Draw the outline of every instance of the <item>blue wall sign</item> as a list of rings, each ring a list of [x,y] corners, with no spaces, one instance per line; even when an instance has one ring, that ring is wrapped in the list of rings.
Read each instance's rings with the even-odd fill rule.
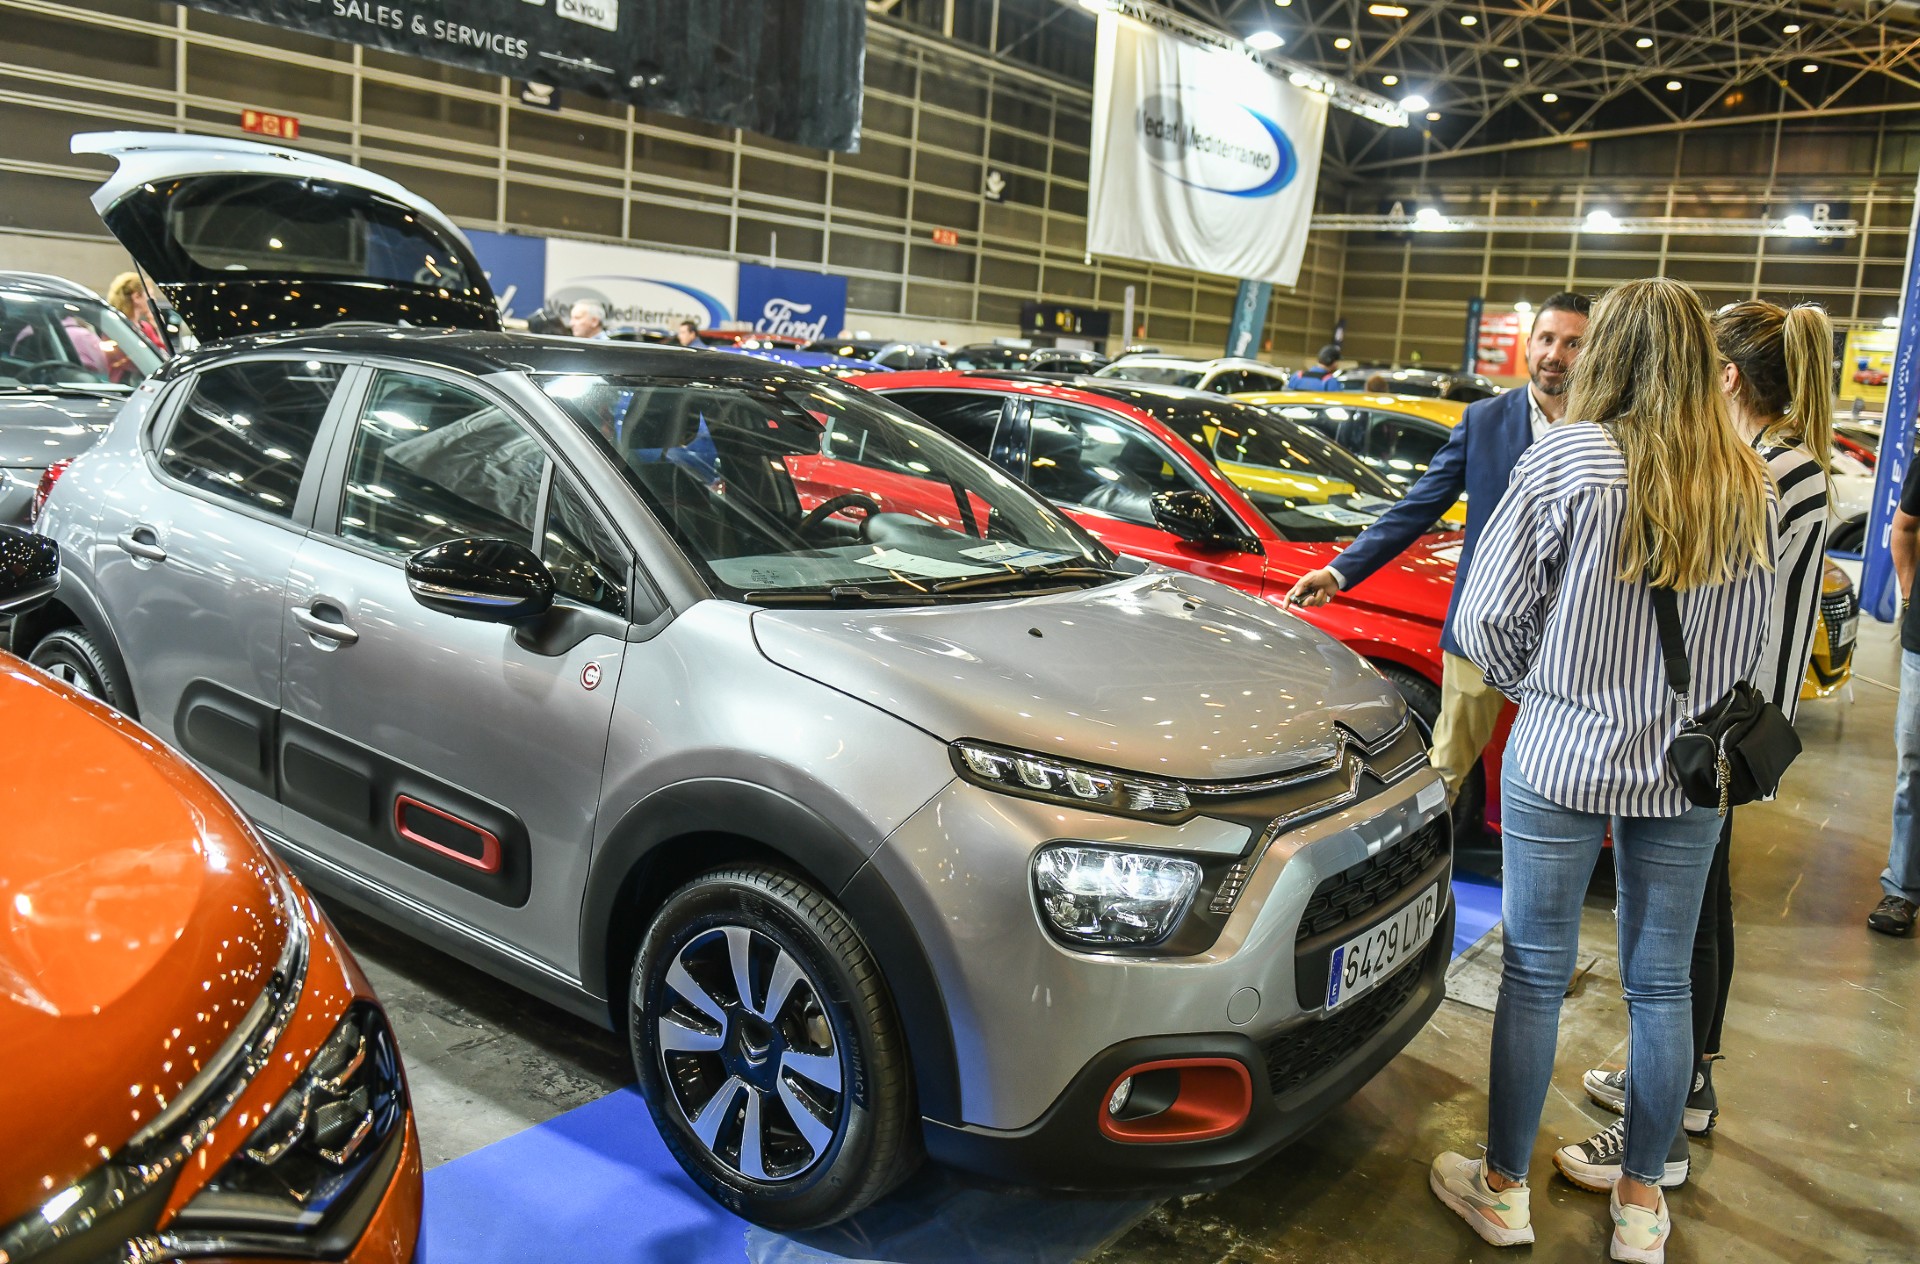
[[[847,281],[844,277],[744,263],[739,266],[737,317],[757,332],[815,339],[838,337],[846,323]]]
[[[524,318],[539,310],[545,301],[546,283],[547,240],[542,237],[506,234],[482,230],[468,230],[466,234],[485,273],[504,317]]]

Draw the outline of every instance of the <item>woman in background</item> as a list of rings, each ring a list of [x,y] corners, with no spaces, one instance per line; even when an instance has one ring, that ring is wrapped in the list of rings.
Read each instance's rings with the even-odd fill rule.
[[[157,349],[164,350],[165,345],[153,316],[145,288],[137,272],[123,272],[114,278],[106,295],[107,302],[129,320],[140,334]]]

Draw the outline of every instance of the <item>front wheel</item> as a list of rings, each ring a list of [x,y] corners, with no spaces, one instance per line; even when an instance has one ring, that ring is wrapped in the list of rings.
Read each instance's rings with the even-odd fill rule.
[[[920,1160],[905,1041],[876,963],[846,917],[826,896],[797,877],[752,866],[702,875],[672,895],[655,918],[637,953],[630,996],[629,1031],[636,1071],[657,1128],[680,1164],[723,1206],[769,1229],[792,1230],[830,1223],[860,1210],[910,1175]]]
[[[43,637],[28,654],[29,663],[80,692],[123,711],[128,710],[128,701],[119,685],[105,653],[84,629],[75,626],[56,629]]]
[[[1393,664],[1374,664],[1384,677],[1400,692],[1422,737],[1430,747],[1441,707],[1441,691],[1435,684],[1411,671]],[[1451,813],[1456,847],[1464,840],[1477,840],[1484,830],[1485,792],[1485,766],[1483,760],[1477,760],[1461,788]]]

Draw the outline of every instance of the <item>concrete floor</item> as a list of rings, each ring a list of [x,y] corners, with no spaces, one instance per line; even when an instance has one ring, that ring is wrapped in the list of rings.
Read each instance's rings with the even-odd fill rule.
[[[1806,748],[1779,802],[1741,811],[1732,855],[1739,956],[1727,1019],[1726,1060],[1716,1071],[1721,1126],[1693,1148],[1693,1179],[1671,1197],[1677,1223],[1668,1258],[1675,1264],[1739,1260],[1743,1264],[1920,1261],[1920,941],[1895,941],[1864,930],[1887,847],[1897,649],[1891,629],[1864,621],[1853,695],[1805,705],[1798,724]],[[1436,1203],[1427,1189],[1426,1164],[1442,1148],[1472,1153],[1483,1134],[1485,1077],[1498,949],[1498,929],[1456,963],[1448,1001],[1416,1041],[1361,1093],[1299,1143],[1226,1191],[1165,1203],[1094,1258],[1099,1264],[1268,1264],[1280,1261],[1482,1261],[1497,1254]],[[401,1038],[429,1167],[448,1161],[631,1082],[622,1042],[375,923],[342,910],[338,921],[385,1001]],[[1606,1199],[1574,1189],[1552,1171],[1550,1151],[1611,1121],[1579,1092],[1582,1069],[1623,1059],[1626,1027],[1607,900],[1589,899],[1585,949],[1592,962],[1565,1007],[1554,1091],[1547,1105],[1534,1166],[1536,1246],[1519,1259],[1605,1260]]]

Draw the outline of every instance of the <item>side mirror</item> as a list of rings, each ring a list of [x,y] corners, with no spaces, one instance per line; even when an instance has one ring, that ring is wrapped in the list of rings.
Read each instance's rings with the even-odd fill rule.
[[[523,544],[505,540],[468,537],[452,540],[428,548],[410,557],[406,565],[407,586],[417,602],[430,609],[462,618],[498,623],[515,623],[541,618],[552,608],[556,588],[551,574],[535,554]]]
[[[1239,547],[1242,542],[1239,534],[1229,529],[1212,497],[1197,489],[1155,493],[1151,499],[1153,517],[1157,526],[1197,546],[1225,549]]]
[[[0,527],[0,614],[20,614],[39,606],[51,597],[59,586],[59,547],[53,539],[10,527]]]

